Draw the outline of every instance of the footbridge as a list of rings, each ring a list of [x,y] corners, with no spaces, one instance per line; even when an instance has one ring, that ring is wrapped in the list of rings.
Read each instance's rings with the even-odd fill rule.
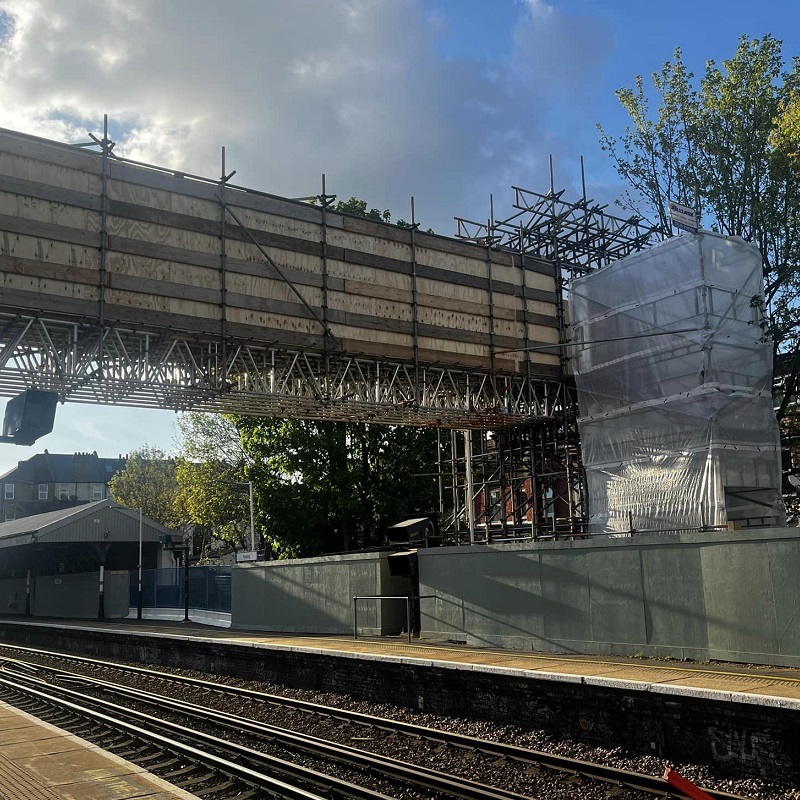
[[[64,401],[217,411],[316,419],[373,421],[457,428],[490,428],[553,415],[564,403],[563,370],[559,350],[564,325],[558,269],[553,261],[484,243],[470,243],[331,211],[325,190],[314,203],[290,200],[234,185],[223,161],[219,180],[189,175],[117,158],[109,137],[94,138],[95,150],[0,129],[0,394],[11,395],[32,387],[58,392]]]

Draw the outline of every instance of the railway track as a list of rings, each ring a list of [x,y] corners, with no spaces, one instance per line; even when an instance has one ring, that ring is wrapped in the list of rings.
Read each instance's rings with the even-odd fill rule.
[[[174,754],[168,768],[186,769],[186,785],[198,777],[195,771],[206,769],[205,782],[212,784],[215,769],[221,783],[260,791],[253,774],[278,775],[280,783],[296,785],[302,791],[344,797],[412,796],[416,797],[514,800],[526,796],[497,786],[488,786],[453,775],[293,731],[169,696],[171,686],[183,686],[215,697],[275,706],[293,713],[311,714],[379,734],[423,740],[464,759],[480,755],[506,770],[549,774],[556,789],[571,785],[567,793],[537,793],[537,797],[590,797],[589,786],[602,787],[596,797],[617,795],[624,800],[664,796],[681,797],[663,779],[450,732],[174,674],[78,656],[65,655],[4,644],[0,649],[13,655],[1,655],[0,696],[17,693],[14,700],[48,706],[51,713],[85,714],[87,710],[109,728],[113,719],[124,721],[123,736],[142,736],[142,731],[161,737],[156,744]],[[153,692],[39,663],[43,656],[155,682],[161,689]],[[211,750],[250,771],[242,776],[223,764],[205,764],[198,754]],[[294,752],[293,758],[313,762],[312,775],[303,775],[295,762],[269,753],[279,751]],[[347,776],[334,779],[334,786],[325,786],[326,765]],[[743,800],[739,796],[709,790],[717,800]],[[70,704],[69,712],[57,711],[55,701],[60,698]],[[136,762],[136,748],[125,740],[122,745],[134,754],[124,756]],[[180,743],[177,750],[167,748],[166,739]],[[268,789],[272,797],[290,796]],[[371,776],[365,787],[358,778]],[[357,786],[374,794],[358,794]],[[240,743],[259,744],[258,750]],[[216,791],[215,796],[224,797],[224,790]]]

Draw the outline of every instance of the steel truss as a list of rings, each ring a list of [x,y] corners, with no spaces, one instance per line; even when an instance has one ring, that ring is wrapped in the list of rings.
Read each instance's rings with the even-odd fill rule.
[[[564,402],[547,418],[516,424],[490,432],[465,434],[463,441],[452,433],[448,457],[443,459],[440,446],[440,511],[450,506],[449,514],[443,514],[444,528],[462,540],[467,534],[471,542],[483,542],[584,536],[587,530],[586,483],[581,459],[577,425],[577,402],[571,382],[565,377],[559,393]],[[495,220],[493,204],[486,223],[456,217],[457,237],[482,245],[488,249],[506,249],[552,262],[556,269],[558,295],[557,310],[560,333],[560,355],[564,376],[569,375],[568,328],[564,305],[571,278],[607,265],[662,240],[664,233],[637,216],[622,218],[606,213],[606,208],[587,198],[581,160],[583,195],[577,202],[567,202],[563,190],[555,192],[551,159],[551,190],[544,194],[514,186],[514,212],[504,220]]]
[[[72,402],[81,402],[315,419],[461,428],[485,428],[518,424],[524,420],[551,417],[563,404],[561,383],[430,365],[412,365],[371,358],[323,354],[240,341],[184,335],[175,331],[144,331],[108,325],[101,328],[96,321],[68,321],[0,310],[0,394],[11,395],[32,387],[55,391]]]
[[[442,516],[453,498],[447,530],[469,530],[470,540],[568,535],[585,531],[584,480],[578,447],[574,392],[568,378],[548,379],[532,376],[530,360],[524,361],[527,374],[502,375],[498,372],[420,363],[417,356],[416,307],[414,303],[414,361],[406,363],[342,353],[327,322],[327,263],[323,248],[323,316],[310,309],[326,337],[324,353],[229,337],[226,319],[226,216],[238,222],[226,199],[227,189],[248,190],[231,184],[222,149],[222,176],[215,181],[199,176],[186,177],[218,184],[221,249],[219,269],[222,314],[217,330],[200,335],[171,329],[135,329],[107,319],[105,301],[109,163],[112,159],[155,169],[161,168],[117,157],[105,119],[102,139],[94,136],[82,146],[99,147],[102,158],[101,235],[98,314],[92,318],[46,316],[31,310],[0,307],[0,395],[13,395],[32,387],[58,392],[63,401],[308,419],[414,425],[466,431],[461,450],[455,433],[451,439],[449,471],[440,463],[439,480]],[[661,232],[638,217],[616,218],[585,196],[573,204],[554,191],[551,166],[551,189],[546,195],[514,187],[514,214],[498,222],[492,213],[484,224],[457,217],[458,237],[484,245],[488,262],[494,249],[505,249],[546,260],[555,266],[562,375],[568,375],[567,324],[564,303],[570,277],[608,264],[658,240]],[[323,245],[325,241],[324,211],[335,197],[326,193],[324,177],[322,191],[316,198],[323,210]],[[253,240],[265,260],[272,261],[266,251]],[[303,297],[274,264],[292,291]],[[416,227],[412,200],[412,234]]]
[[[449,458],[443,458],[440,464],[442,512],[448,504],[450,511],[442,514],[443,528],[455,535],[457,540],[478,543],[550,539],[586,535],[586,488],[574,418],[560,413],[551,419],[494,431],[465,432],[471,439],[469,445],[454,430],[450,436]]]

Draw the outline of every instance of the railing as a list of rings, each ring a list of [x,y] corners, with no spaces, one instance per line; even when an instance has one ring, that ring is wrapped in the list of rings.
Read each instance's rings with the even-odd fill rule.
[[[406,601],[406,614],[407,622],[408,642],[411,643],[412,637],[411,610],[411,600],[432,599],[436,595],[408,595],[395,596],[369,595],[371,596],[353,596],[353,619],[354,633],[353,638],[358,640],[358,613],[357,609],[359,600],[402,600]]]
[[[189,568],[189,605],[194,609],[224,612],[231,612],[231,567],[203,566]],[[142,606],[146,608],[183,608],[185,602],[183,592],[184,571],[181,566],[142,571]],[[138,572],[130,571],[130,605],[135,608],[138,603]]]

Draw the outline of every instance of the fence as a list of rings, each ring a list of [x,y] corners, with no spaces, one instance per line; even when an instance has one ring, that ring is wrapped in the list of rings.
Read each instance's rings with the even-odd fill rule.
[[[189,604],[190,608],[222,612],[231,612],[231,567],[203,566],[189,568]],[[142,605],[146,608],[184,608],[183,588],[184,584],[184,570],[181,566],[142,571]],[[133,569],[130,573],[130,607],[136,608],[138,601],[138,572]]]

